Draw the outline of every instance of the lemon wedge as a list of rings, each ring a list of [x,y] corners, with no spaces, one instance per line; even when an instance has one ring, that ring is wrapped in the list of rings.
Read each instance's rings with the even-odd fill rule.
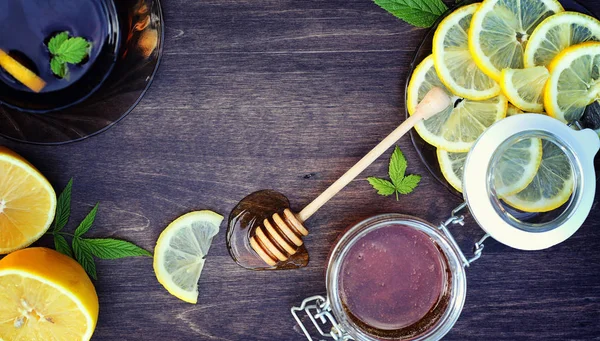
[[[549,65],[550,75],[544,91],[544,105],[547,113],[551,116],[565,122],[572,122],[581,118],[587,106],[600,99],[600,42],[587,42],[569,47],[556,56]]]
[[[542,66],[523,69],[506,69],[502,70],[500,83],[504,94],[513,105],[524,111],[535,113],[540,113],[544,111],[543,98],[544,89],[549,75],[548,69]]]
[[[468,151],[477,138],[492,124],[505,117],[508,102],[505,96],[500,95],[490,99],[479,101],[464,99],[457,96],[452,96],[452,104],[443,111],[426,120],[418,122],[415,127],[416,131],[425,141],[437,148],[452,152],[464,152]],[[439,79],[435,70],[433,56],[430,55],[414,69],[407,91],[407,106],[409,114],[414,114],[417,105],[433,87],[438,87],[451,94]]]
[[[563,12],[551,16],[547,18],[535,28],[526,46],[524,56],[524,64],[526,68],[537,66],[545,66],[549,64],[555,56],[570,46],[589,41],[600,41],[600,21],[590,16],[576,12]]]
[[[178,218],[170,224],[160,235],[156,245],[153,264],[155,273],[158,280],[171,294],[188,303],[196,303],[198,295],[198,281],[205,263],[205,258],[208,253],[212,240],[218,233],[220,225],[224,217],[212,211],[203,210],[189,213]]]
[[[473,100],[483,100],[497,96],[501,91],[500,86],[477,67],[470,53],[468,43],[468,33],[471,19],[480,4],[476,3],[458,9],[449,15],[438,25],[433,38],[433,52],[435,68],[441,81],[454,95]]]
[[[501,71],[506,68],[520,69],[524,67],[523,55],[530,36],[538,24],[544,19],[556,13],[563,12],[563,8],[557,0],[484,0],[473,16],[469,32],[469,45],[471,53],[475,62],[482,71],[500,83]]]

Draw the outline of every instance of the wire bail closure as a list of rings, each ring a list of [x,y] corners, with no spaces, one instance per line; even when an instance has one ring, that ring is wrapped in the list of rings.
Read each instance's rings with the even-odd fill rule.
[[[451,215],[449,218],[439,224],[438,228],[447,238],[455,250],[458,254],[462,262],[464,267],[469,267],[470,265],[481,257],[484,247],[484,242],[490,235],[486,233],[479,241],[474,244],[473,252],[473,256],[471,258],[467,258],[456,241],[449,229],[450,226],[457,225],[464,226],[464,222],[465,216],[458,213],[467,207],[467,203],[465,201],[460,205],[451,211]]]
[[[291,308],[291,312],[307,339],[311,341],[313,340],[309,332],[297,313],[303,311],[308,316],[315,328],[321,336],[331,338],[336,341],[340,341],[353,340],[352,337],[345,333],[333,315],[331,310],[330,301],[322,296],[316,295],[303,300],[302,304],[298,307],[295,306]],[[329,334],[322,330],[327,326],[328,321],[331,326]]]

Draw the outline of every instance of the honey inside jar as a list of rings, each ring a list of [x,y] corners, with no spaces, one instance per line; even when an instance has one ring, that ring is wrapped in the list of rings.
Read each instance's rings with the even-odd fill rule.
[[[350,319],[362,329],[375,336],[387,339],[402,339],[417,336],[437,322],[449,303],[446,295],[448,283],[447,260],[434,241],[425,233],[403,224],[389,224],[380,228],[370,231],[355,242],[348,250],[342,261],[339,285],[342,304]]]

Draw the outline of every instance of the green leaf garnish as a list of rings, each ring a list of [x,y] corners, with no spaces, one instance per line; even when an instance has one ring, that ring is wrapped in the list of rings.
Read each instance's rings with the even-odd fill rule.
[[[152,256],[151,253],[127,241],[120,240],[109,238],[83,238],[83,235],[89,231],[93,224],[100,204],[96,204],[87,216],[78,226],[74,234],[67,233],[62,231],[69,219],[71,204],[71,194],[73,179],[71,179],[57,200],[57,205],[53,231],[48,233],[53,235],[56,250],[68,256],[76,259],[82,266],[91,278],[97,279],[96,267],[95,263],[94,256],[101,259],[116,259],[139,256]],[[66,236],[72,237],[72,251],[65,237]]]
[[[65,31],[60,33],[56,35],[52,38],[51,39],[48,44],[48,48],[51,54],[56,55],[59,48],[64,42],[68,40],[68,32]]]
[[[90,46],[89,42],[83,38],[79,37],[74,37],[68,39],[60,45],[55,55],[60,56],[64,61],[68,63],[75,64],[80,63],[88,54],[88,49]]]
[[[440,16],[443,13],[448,10],[447,6],[440,0],[374,0],[375,3],[390,13],[411,25],[424,28],[431,27]]]
[[[74,238],[72,243],[75,256],[76,259],[82,266],[91,278],[95,280],[97,279],[96,268],[95,262],[91,251],[83,241],[79,238]]]
[[[98,207],[98,202],[91,211],[79,225],[76,230],[75,233],[75,237],[79,237],[84,234],[90,229],[94,222]]]
[[[391,182],[387,180],[374,177],[368,177],[367,179],[372,186],[372,187],[378,191],[377,193],[384,196],[388,196],[393,194],[396,192],[396,188]]]
[[[71,206],[71,193],[72,189],[73,179],[71,178],[63,191],[60,195],[57,200],[57,205],[54,223],[54,232],[58,232],[64,228],[68,222],[70,214]]]
[[[91,44],[85,39],[81,37],[73,37],[69,38],[68,32],[62,32],[49,39],[48,48],[52,56],[50,64],[53,73],[60,78],[65,78],[68,72],[68,68],[67,64],[79,64],[88,55]]]
[[[151,253],[129,242],[110,238],[105,238],[103,239],[84,239],[85,243],[87,244],[93,255],[101,259],[118,259],[126,257],[145,256],[152,256]]]
[[[54,236],[54,240],[55,248],[58,252],[62,253],[72,258],[73,254],[71,249],[68,243],[63,235],[56,233],[52,236]]]
[[[61,78],[65,77],[67,72],[67,68],[66,63],[65,63],[58,57],[53,57],[51,60],[50,64],[52,72],[57,76]]]
[[[399,194],[410,194],[418,185],[421,179],[421,175],[412,175],[404,176],[407,168],[407,161],[399,147],[396,146],[389,163],[388,171],[391,181],[375,177],[368,177],[367,179],[371,186],[376,190],[378,194],[385,196],[396,194],[396,200],[399,200]]]

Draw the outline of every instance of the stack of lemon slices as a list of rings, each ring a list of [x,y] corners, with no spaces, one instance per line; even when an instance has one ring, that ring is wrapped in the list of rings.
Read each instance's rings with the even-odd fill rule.
[[[588,106],[600,100],[600,21],[585,14],[565,11],[557,0],[486,0],[482,2],[460,7],[442,20],[435,31],[431,55],[423,60],[414,70],[407,92],[407,110],[413,115],[418,103],[432,87],[440,87],[450,95],[454,102],[442,112],[416,125],[416,130],[425,141],[436,147],[441,170],[448,182],[458,191],[462,191],[462,174],[467,152],[479,136],[490,126],[503,118],[525,112],[547,114],[566,123],[580,119]],[[513,144],[498,161],[494,179],[497,195],[510,205],[527,212],[542,212],[552,210],[564,204],[571,195],[573,180],[568,160],[553,143],[532,138]]]

